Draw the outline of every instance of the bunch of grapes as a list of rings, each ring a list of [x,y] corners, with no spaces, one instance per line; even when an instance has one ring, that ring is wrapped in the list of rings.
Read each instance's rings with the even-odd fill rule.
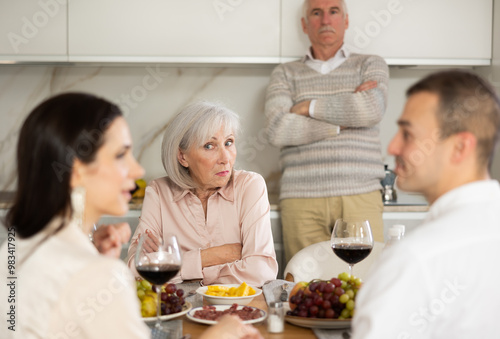
[[[354,314],[355,302],[355,297],[362,284],[361,279],[351,276],[348,273],[344,272],[339,274],[337,278],[333,278],[328,281],[318,280],[313,280],[308,284],[303,285],[307,287],[298,290],[295,294],[290,296],[290,305],[292,310],[287,312],[287,315],[314,318],[341,319],[351,318]]]
[[[182,311],[182,307],[185,303],[184,296],[184,291],[181,289],[177,289],[176,284],[168,284],[161,287],[161,315],[167,315],[180,312]],[[137,294],[141,304],[141,313],[143,317],[152,317],[156,315],[157,299],[157,291],[155,287],[150,284],[147,280],[139,280],[136,282],[137,288]]]

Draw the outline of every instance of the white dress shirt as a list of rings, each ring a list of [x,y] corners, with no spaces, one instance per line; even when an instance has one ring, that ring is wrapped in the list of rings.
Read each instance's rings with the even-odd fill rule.
[[[488,180],[463,185],[441,196],[431,207],[424,223],[399,243],[385,250],[370,272],[357,297],[356,312],[353,322],[353,339],[415,339],[448,338],[452,339],[499,338],[500,334],[500,293],[497,287],[500,277],[498,262],[500,255],[500,187],[498,181]]]

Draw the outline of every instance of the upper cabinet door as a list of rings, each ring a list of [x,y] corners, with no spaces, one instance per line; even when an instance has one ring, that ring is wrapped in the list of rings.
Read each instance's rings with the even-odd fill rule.
[[[274,62],[279,61],[280,34],[280,0],[149,0],[145,1],[129,0],[87,0],[69,2],[69,47],[70,61],[176,61],[196,62],[239,61]]]
[[[67,61],[67,0],[51,0],[35,1],[21,0],[17,1],[5,0],[0,0],[0,58],[3,62],[16,61]]]
[[[389,64],[488,65],[491,61],[493,0],[477,0],[473,2],[466,0],[346,0],[349,16],[349,27],[346,32],[345,43],[354,52],[379,55],[385,58]],[[300,58],[309,45],[308,37],[303,33],[300,25],[301,11],[303,0],[284,0],[282,4],[282,21],[283,25],[282,54],[284,58]]]

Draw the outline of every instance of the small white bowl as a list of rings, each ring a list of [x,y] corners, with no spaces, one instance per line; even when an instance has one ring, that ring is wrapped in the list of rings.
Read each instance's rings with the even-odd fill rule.
[[[207,285],[202,287],[200,287],[195,291],[199,294],[202,295],[209,304],[216,305],[231,305],[235,303],[241,305],[246,305],[250,303],[254,298],[262,294],[262,290],[256,287],[250,286],[256,291],[253,295],[241,297],[230,297],[207,295],[206,293],[208,289]],[[217,284],[212,286],[237,287],[241,285],[238,284]]]

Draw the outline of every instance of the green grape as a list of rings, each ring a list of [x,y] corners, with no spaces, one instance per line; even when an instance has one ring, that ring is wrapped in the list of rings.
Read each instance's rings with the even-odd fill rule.
[[[343,281],[347,282],[348,281],[350,277],[349,273],[345,272],[343,272],[339,274],[338,277],[340,279]]]
[[[346,306],[345,308],[351,311],[354,310],[355,304],[354,300],[351,299],[346,302]]]
[[[353,290],[354,289],[348,289],[345,291],[345,295],[346,294],[348,295],[350,299],[353,299],[355,294]]]
[[[344,281],[342,281],[341,288],[345,290],[347,287],[347,283]]]
[[[141,283],[144,288],[144,289],[148,290],[152,290],[152,286],[151,283],[150,283],[146,280],[143,279],[141,282]]]
[[[143,317],[152,317],[156,315],[156,303],[155,299],[151,296],[145,296],[141,304],[141,313]]]
[[[345,294],[342,294],[339,298],[339,300],[340,302],[345,304],[349,299],[349,296],[348,295],[344,293]]]
[[[350,310],[346,309],[343,309],[341,312],[339,319],[341,317],[345,318],[349,318],[351,313],[350,314]]]
[[[142,301],[144,298],[146,294],[144,290],[142,289],[138,289],[137,291],[137,295],[140,300]]]

